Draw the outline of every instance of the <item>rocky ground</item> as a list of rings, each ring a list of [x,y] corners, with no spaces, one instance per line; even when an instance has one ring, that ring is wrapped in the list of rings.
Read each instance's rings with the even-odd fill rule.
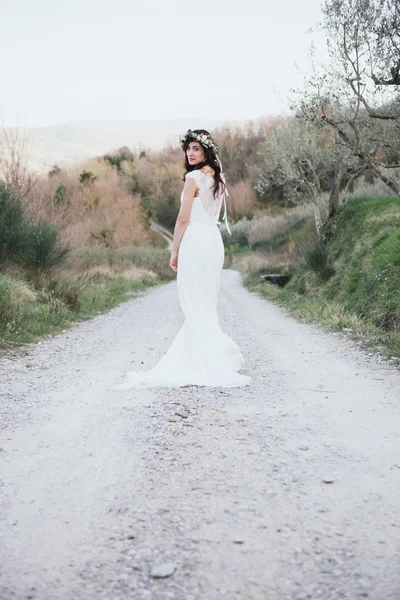
[[[347,599],[394,600],[400,598],[400,449],[399,436],[400,374],[395,366],[362,352],[354,343],[344,337],[296,321],[279,308],[243,289],[238,272],[225,270],[222,277],[219,309],[222,327],[238,343],[246,357],[244,372],[253,377],[251,386],[227,389],[190,386],[182,389],[111,391],[127,369],[149,369],[168,347],[183,321],[175,281],[144,293],[106,314],[0,360],[1,422],[0,451],[0,600],[97,600],[264,600]]]

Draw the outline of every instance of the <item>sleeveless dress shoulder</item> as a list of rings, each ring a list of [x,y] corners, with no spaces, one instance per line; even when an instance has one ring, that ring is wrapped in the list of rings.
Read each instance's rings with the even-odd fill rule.
[[[231,233],[228,225],[226,205],[226,189],[215,198],[213,190],[214,183],[214,179],[211,175],[200,170],[194,170],[186,173],[186,178],[193,178],[199,190],[199,195],[196,197],[200,200],[202,207],[213,223],[216,223],[220,224],[219,217],[222,206],[224,204],[225,209],[223,218],[225,221],[228,232]],[[191,220],[196,221],[197,219],[201,220],[201,214],[196,208],[192,209]],[[182,192],[181,199],[182,200],[183,193]]]

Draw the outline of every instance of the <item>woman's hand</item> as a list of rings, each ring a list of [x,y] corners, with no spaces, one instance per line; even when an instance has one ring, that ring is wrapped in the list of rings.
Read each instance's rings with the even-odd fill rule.
[[[178,266],[178,253],[176,252],[172,252],[170,260],[170,265],[171,269],[177,272]]]

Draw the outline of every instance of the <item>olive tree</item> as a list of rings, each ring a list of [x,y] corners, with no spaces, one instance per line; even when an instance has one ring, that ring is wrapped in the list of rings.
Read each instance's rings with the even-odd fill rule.
[[[343,154],[339,152],[331,133],[315,126],[312,122],[299,118],[277,125],[270,133],[268,138],[259,151],[260,163],[255,188],[258,193],[263,194],[268,193],[271,189],[279,187],[285,196],[295,201],[309,201],[313,204],[316,229],[320,237],[323,223],[321,212],[321,198],[334,173],[343,168]],[[348,161],[353,160],[348,156]]]
[[[323,20],[320,27],[325,31],[330,60],[328,65],[323,65],[316,69],[303,90],[298,90],[293,105],[298,117],[310,124],[328,132],[333,138],[338,151],[342,153],[343,158],[333,180],[331,192],[331,208],[340,203],[340,189],[367,171],[384,182],[396,195],[400,196],[400,184],[391,170],[400,168],[400,105],[397,90],[386,85],[380,85],[380,77],[383,72],[385,58],[389,57],[389,42],[387,41],[385,53],[378,42],[385,35],[389,40],[389,34],[385,28],[385,21],[389,13],[383,11],[382,4],[379,0],[326,0],[323,9]],[[399,0],[385,0],[387,8]]]

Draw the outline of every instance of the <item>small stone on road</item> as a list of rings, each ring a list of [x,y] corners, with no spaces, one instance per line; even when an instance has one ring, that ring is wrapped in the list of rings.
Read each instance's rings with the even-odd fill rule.
[[[155,567],[152,568],[150,573],[151,577],[156,578],[165,578],[171,576],[174,572],[176,568],[176,565],[172,563],[165,563],[165,564]]]

